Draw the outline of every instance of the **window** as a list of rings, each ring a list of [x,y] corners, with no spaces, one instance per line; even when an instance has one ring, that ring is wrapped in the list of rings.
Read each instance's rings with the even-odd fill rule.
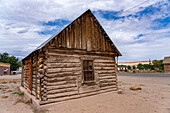
[[[94,81],[94,77],[93,68],[93,60],[84,60],[83,63],[83,76],[84,74],[83,78],[84,76],[84,81]]]

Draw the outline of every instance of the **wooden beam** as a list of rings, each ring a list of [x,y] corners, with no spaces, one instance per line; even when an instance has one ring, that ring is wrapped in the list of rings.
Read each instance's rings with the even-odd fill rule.
[[[82,49],[86,50],[87,49],[86,36],[86,16],[84,14],[82,17],[82,26],[81,24],[82,28]]]

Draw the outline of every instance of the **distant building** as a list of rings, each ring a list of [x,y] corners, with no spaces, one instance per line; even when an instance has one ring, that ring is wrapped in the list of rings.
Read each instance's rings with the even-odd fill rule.
[[[166,73],[170,73],[170,57],[164,57],[163,63],[164,65],[164,72]]]
[[[118,71],[123,71],[128,70],[127,66],[125,65],[118,65],[117,67]]]
[[[10,64],[6,63],[4,63],[0,62],[0,75],[9,75],[10,73]]]
[[[120,62],[117,64],[121,65],[132,66],[138,67],[136,66],[140,63],[141,64],[148,64],[153,62],[151,61],[132,61],[128,62]]]

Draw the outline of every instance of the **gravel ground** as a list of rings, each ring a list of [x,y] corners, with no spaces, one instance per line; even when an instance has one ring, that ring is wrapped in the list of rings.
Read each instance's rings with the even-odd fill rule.
[[[115,92],[113,92],[105,93],[93,96],[61,102],[49,108],[45,111],[41,111],[41,113],[170,113],[170,77],[141,77],[143,76],[134,77],[133,75],[129,76],[124,76],[119,75],[118,78],[119,84],[119,88],[121,88],[123,92],[123,94],[119,94]],[[39,112],[33,109],[33,108],[29,102],[22,100],[25,98],[21,95],[16,94],[12,94],[15,92],[19,92],[18,88],[20,85],[20,81],[14,81],[20,77],[15,75],[16,76],[9,76],[11,77],[5,76],[5,78],[6,82],[2,82],[4,81],[4,76],[0,76],[0,113],[39,113]],[[138,91],[133,91],[129,89],[130,87],[135,85],[140,85],[143,89]]]
[[[170,74],[156,73],[118,73],[118,76],[127,76],[140,77],[157,77],[168,78],[166,77],[170,78]]]

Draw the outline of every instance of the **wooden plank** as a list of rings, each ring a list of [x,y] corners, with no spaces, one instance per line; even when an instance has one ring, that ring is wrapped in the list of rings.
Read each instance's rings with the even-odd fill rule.
[[[87,49],[86,36],[86,16],[84,14],[82,17],[82,26],[81,24],[82,28],[82,49],[86,50]]]
[[[80,49],[80,37],[81,39],[80,34],[80,20],[79,19],[75,22],[76,30],[76,35],[75,35],[76,37],[75,41],[76,39],[76,48],[79,49]]]
[[[69,27],[67,27],[66,30],[66,40],[67,48],[70,48],[70,42],[69,31]]]
[[[82,49],[82,17],[80,18],[79,27],[79,31],[80,43],[80,49]]]
[[[95,38],[94,34],[95,36],[94,29],[94,22],[92,18],[90,18],[91,22],[91,31],[92,43],[92,50],[94,50],[95,52],[96,48],[96,42]]]
[[[66,27],[64,31],[65,33],[64,32],[65,40],[65,48],[67,48],[67,35],[66,31],[67,33],[66,29]]]
[[[102,50],[105,51],[106,50],[105,45],[105,38],[103,34],[102,37],[102,44],[103,42]]]
[[[89,15],[87,15],[86,18],[86,35],[87,39],[86,37],[87,43],[87,51],[91,51],[92,49],[92,44],[91,40],[92,42],[91,35],[92,37],[91,32],[91,21]]]
[[[81,49],[81,30],[80,21],[81,23],[80,17],[77,21],[78,26],[77,30],[78,34],[77,32],[78,39],[77,44],[77,49]]]
[[[94,23],[94,28],[95,34],[94,32],[96,44],[96,51],[100,50],[99,49],[100,44],[99,43],[99,34],[98,27],[96,23]]]
[[[109,52],[113,51],[113,50],[110,43],[108,43],[108,46]]]
[[[65,47],[65,30],[63,30],[61,36],[62,43],[62,47]]]
[[[102,51],[102,45],[103,47],[102,40],[102,34],[100,28],[98,27],[99,39],[99,51]]]
[[[70,41],[71,45],[71,48],[75,48],[75,31],[76,33],[75,28],[75,21],[71,26],[71,43]]]
[[[62,44],[61,33],[58,35],[58,39],[59,47],[62,47]]]
[[[73,38],[73,36],[72,33],[73,35],[72,30],[72,26],[70,24],[69,29],[69,48],[72,48]]]
[[[109,52],[107,51],[109,51],[109,46],[108,48],[109,44],[108,46],[108,41],[106,37],[105,40],[105,51]]]
[[[55,45],[58,49],[59,45],[58,40],[58,36],[55,36]]]
[[[77,50],[78,46],[78,42],[79,44],[78,37],[78,24],[76,20],[74,23],[75,27],[74,32],[75,39],[75,43],[74,48],[76,48]]]

